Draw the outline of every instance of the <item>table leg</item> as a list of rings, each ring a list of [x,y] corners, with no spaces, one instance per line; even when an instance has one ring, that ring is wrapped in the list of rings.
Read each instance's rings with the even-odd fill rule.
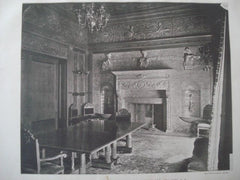
[[[46,156],[46,152],[45,148],[42,148],[42,158],[45,158]]]
[[[127,144],[126,145],[128,148],[132,148],[132,136],[133,135],[129,134],[127,136]]]
[[[115,142],[117,141],[113,142],[112,147],[112,157],[113,159],[117,159],[117,142]]]
[[[80,165],[79,174],[85,174],[86,172],[86,157],[85,153],[83,153],[79,155],[80,161]]]
[[[71,161],[71,169],[74,170],[75,168],[75,161],[74,161],[76,157],[76,152],[72,152]]]
[[[109,144],[105,149],[105,155],[106,163],[110,163],[111,161],[111,147]]]
[[[98,159],[98,153],[97,152],[93,152],[91,155],[91,159]]]

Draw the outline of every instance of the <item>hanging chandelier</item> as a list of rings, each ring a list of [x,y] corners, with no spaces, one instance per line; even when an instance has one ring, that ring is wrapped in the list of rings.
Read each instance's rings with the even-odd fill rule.
[[[103,5],[99,5],[97,6],[93,3],[89,3],[85,4],[82,4],[80,8],[73,9],[77,17],[79,25],[83,28],[88,28],[88,29],[91,33],[95,31],[99,31],[103,30],[106,26],[109,20],[110,16],[110,14],[106,12],[105,8]]]

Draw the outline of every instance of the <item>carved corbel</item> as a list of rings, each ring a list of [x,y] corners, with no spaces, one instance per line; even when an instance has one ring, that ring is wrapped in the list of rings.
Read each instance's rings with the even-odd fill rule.
[[[184,52],[184,59],[183,64],[184,70],[189,70],[193,69],[194,65],[194,62],[200,59],[200,56],[193,54],[189,47],[185,47]]]
[[[111,60],[112,54],[110,53],[108,53],[104,55],[106,56],[106,57],[104,61],[103,62],[101,68],[102,66],[102,71],[106,72],[104,71],[110,71],[112,66],[112,64]]]
[[[140,50],[141,56],[142,57],[138,58],[137,65],[139,69],[146,69],[149,65],[149,61],[147,57],[145,56],[147,56],[147,52],[145,51]]]

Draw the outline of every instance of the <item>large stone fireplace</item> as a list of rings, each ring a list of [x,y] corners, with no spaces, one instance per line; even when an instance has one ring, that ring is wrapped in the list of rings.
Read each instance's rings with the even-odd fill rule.
[[[118,109],[124,108],[128,109],[131,113],[131,121],[136,122],[146,122],[150,125],[155,125],[159,129],[163,131],[168,131],[171,129],[170,108],[170,97],[169,90],[170,84],[169,79],[170,75],[173,70],[169,69],[163,69],[161,70],[146,70],[124,71],[112,71],[113,74],[116,75],[116,85],[117,101]]]

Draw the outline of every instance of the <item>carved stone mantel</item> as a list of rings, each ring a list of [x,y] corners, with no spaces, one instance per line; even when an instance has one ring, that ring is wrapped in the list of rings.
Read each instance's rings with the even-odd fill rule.
[[[112,72],[116,77],[116,91],[118,99],[118,109],[125,108],[127,108],[128,104],[162,104],[163,100],[162,99],[164,98],[160,97],[147,97],[143,97],[138,93],[140,92],[144,92],[141,94],[147,94],[149,90],[150,91],[154,91],[165,90],[166,92],[166,97],[163,97],[166,99],[167,111],[167,131],[170,131],[171,127],[170,112],[170,84],[169,79],[171,75],[174,70],[172,69],[161,69],[157,70],[143,70],[121,71],[112,71]],[[145,99],[148,98],[148,100]]]
[[[113,74],[119,79],[143,79],[160,78],[165,78],[169,77],[169,74],[174,70],[172,69],[165,69],[153,70],[149,70],[145,69],[147,70],[136,70],[120,71],[112,71]]]

